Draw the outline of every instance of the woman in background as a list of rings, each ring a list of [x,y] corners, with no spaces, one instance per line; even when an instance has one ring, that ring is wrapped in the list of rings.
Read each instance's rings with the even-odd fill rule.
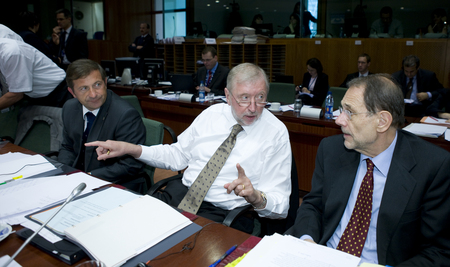
[[[428,25],[428,33],[438,33],[447,34],[448,32],[447,15],[445,10],[441,8],[434,9],[431,15],[432,22]]]
[[[256,28],[256,25],[261,24],[263,24],[263,18],[261,14],[256,14],[253,19],[250,27],[252,28]]]
[[[300,20],[297,14],[292,13],[290,16],[290,21],[289,26],[288,26],[285,28],[283,33],[286,34],[294,34],[298,37],[300,33]]]
[[[303,82],[301,86],[297,86],[296,89],[299,95],[298,98],[302,99],[304,105],[322,106],[323,102],[326,97],[327,93],[329,89],[328,76],[327,74],[323,73],[323,68],[321,62],[316,58],[311,58],[306,63],[307,67],[307,71],[303,77]]]

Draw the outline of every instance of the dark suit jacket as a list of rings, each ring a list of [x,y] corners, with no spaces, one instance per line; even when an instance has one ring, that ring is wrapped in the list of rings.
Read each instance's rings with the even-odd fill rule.
[[[450,153],[421,139],[405,131],[398,131],[398,137],[380,206],[376,232],[378,258],[379,264],[396,266],[448,266],[450,262],[450,226]],[[325,245],[334,232],[340,221],[351,192],[352,187],[359,163],[360,153],[345,148],[342,135],[337,135],[322,140],[318,150],[312,182],[312,190],[304,199],[298,211],[295,225],[286,232],[299,237],[305,234],[310,235],[317,243]]]
[[[217,68],[213,76],[209,86],[208,86],[215,95],[225,95],[224,93],[224,89],[226,86],[226,82],[229,71],[228,67],[223,66],[219,64],[218,64]],[[196,74],[194,74],[194,82],[195,86],[199,86],[202,80],[205,84],[206,82],[207,72],[206,67],[202,66],[204,67],[199,68]]]
[[[154,40],[150,34],[146,34],[148,35],[141,41],[141,36],[138,36],[133,43],[137,46],[135,46],[129,45],[128,50],[133,53],[133,57],[148,58],[154,58],[155,56]],[[136,47],[141,45],[144,46],[140,49],[136,49]]]
[[[329,90],[328,75],[324,73],[322,73],[318,75],[312,94],[315,96],[311,99],[310,97],[306,98],[302,98],[303,100],[303,104],[310,105],[318,106],[322,106],[323,103],[326,97],[328,90]],[[302,85],[304,88],[308,88],[311,80],[311,75],[307,72],[306,72],[303,77],[303,81]]]
[[[417,92],[430,92],[433,98],[422,101],[422,105],[407,105],[405,111],[405,116],[423,116],[427,107],[439,96],[439,89],[443,88],[442,84],[438,80],[435,73],[431,71],[419,68],[417,74]],[[407,78],[403,70],[394,73],[392,76],[399,84],[403,92],[405,98],[408,91],[407,86]]]
[[[124,141],[136,144],[144,144],[146,137],[146,130],[138,111],[130,105],[124,100],[108,89],[106,101],[100,109],[89,134],[87,142],[99,140],[102,141],[111,140]],[[63,140],[59,154],[58,161],[73,167],[75,167],[81,150],[82,141],[82,137],[84,130],[84,125],[82,105],[77,99],[71,99],[64,104],[63,111]],[[97,160],[96,147],[86,147],[85,154],[85,171],[90,172],[94,176],[113,182],[121,181],[133,178],[142,170],[144,164],[130,156],[124,156],[104,161]]]
[[[19,34],[23,39],[24,41],[37,49],[52,60],[54,63],[59,64],[59,62],[58,58],[54,55],[53,55],[49,45],[42,40],[37,34],[29,30],[24,30],[19,33]]]
[[[348,74],[346,78],[342,84],[341,83],[340,87],[347,88],[348,88],[347,83],[353,79],[356,78],[360,77],[359,76],[359,72],[355,72],[355,73]],[[374,73],[369,72],[368,74],[370,75]]]
[[[65,43],[65,51],[67,58],[70,62],[74,62],[75,60],[84,58],[88,58],[88,50],[87,37],[87,33],[81,30],[75,29],[72,25],[72,28],[67,39]],[[53,55],[60,56],[61,47],[62,41],[61,43],[62,34],[60,37],[60,44],[56,45],[51,41],[51,46],[53,50]]]

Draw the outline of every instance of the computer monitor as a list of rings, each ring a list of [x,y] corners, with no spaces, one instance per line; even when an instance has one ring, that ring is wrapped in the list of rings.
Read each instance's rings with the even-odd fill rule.
[[[141,62],[141,69],[142,75],[141,79],[146,80],[147,80],[148,84],[152,86],[153,86],[157,85],[159,81],[166,81],[164,63],[164,59],[154,58],[144,58]]]
[[[273,32],[273,24],[271,23],[267,23],[265,24],[256,24],[255,27],[255,33],[267,36],[272,36]]]
[[[115,79],[116,77],[116,65],[114,60],[101,60],[101,64],[100,64],[105,71],[108,78],[112,78]]]
[[[120,58],[115,58],[115,61],[118,75],[122,77],[123,71],[126,68],[130,68],[131,70],[132,77],[134,78],[139,77],[140,79],[142,75],[141,73],[141,69],[139,63],[139,58],[137,57],[118,57]]]

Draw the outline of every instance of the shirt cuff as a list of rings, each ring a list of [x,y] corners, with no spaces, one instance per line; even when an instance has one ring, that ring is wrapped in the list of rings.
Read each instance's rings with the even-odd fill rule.
[[[313,238],[309,235],[304,235],[300,237],[300,240],[304,240],[309,239],[314,241],[315,242]]]

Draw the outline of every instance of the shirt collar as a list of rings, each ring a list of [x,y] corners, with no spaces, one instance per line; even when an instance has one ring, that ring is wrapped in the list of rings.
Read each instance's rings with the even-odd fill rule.
[[[86,120],[86,116],[85,116],[87,112],[90,112],[93,113],[96,117],[99,111],[99,109],[97,109],[92,111],[88,110],[84,105],[82,106],[83,110],[83,119]]]
[[[214,74],[218,66],[218,62],[217,61],[215,65],[211,70],[211,72]]]
[[[374,158],[371,158],[363,154],[361,154],[360,159],[361,161],[370,158],[374,164],[378,171],[386,177],[388,173],[392,159],[395,147],[397,140],[397,131],[396,131],[394,140],[392,142],[388,148]]]
[[[66,30],[64,30],[67,34],[68,35],[73,27],[72,25]]]

